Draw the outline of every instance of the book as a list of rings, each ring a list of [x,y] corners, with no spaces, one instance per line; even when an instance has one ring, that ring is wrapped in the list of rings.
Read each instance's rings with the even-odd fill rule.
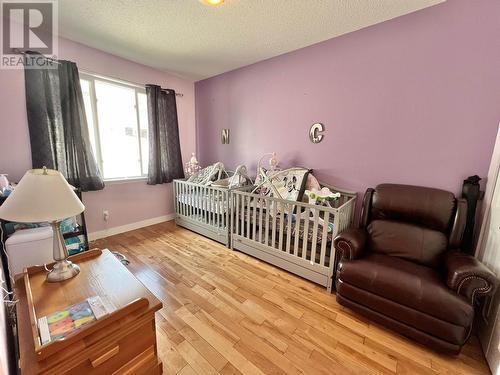
[[[44,345],[53,341],[62,340],[69,335],[75,332],[89,324],[113,312],[116,308],[109,299],[105,297],[93,296],[83,301],[51,314],[38,319],[38,325],[41,344]]]

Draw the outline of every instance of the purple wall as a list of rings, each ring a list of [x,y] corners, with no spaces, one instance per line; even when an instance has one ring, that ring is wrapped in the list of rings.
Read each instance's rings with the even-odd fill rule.
[[[298,165],[313,168],[323,181],[360,192],[381,182],[396,182],[433,186],[459,192],[463,178],[473,174],[486,177],[500,116],[500,0],[454,0],[284,55],[195,83],[196,101],[197,149],[201,163],[206,164],[220,160],[230,167],[243,162],[253,171],[260,156],[265,152],[276,151],[283,165]],[[323,122],[328,130],[322,143],[314,145],[308,139],[309,126],[316,122]],[[223,146],[220,141],[221,128],[230,128],[232,143]]]
[[[118,57],[65,39],[59,39],[59,58],[75,61],[80,69],[136,83],[153,83],[180,91],[185,95],[177,100],[179,121],[181,146],[184,160],[195,150],[195,125],[194,86],[193,82]],[[108,183],[103,191],[84,193],[83,199],[86,207],[86,215],[89,233],[172,214],[174,210],[171,184],[148,186],[145,181],[121,183]],[[0,70],[0,173],[8,173],[12,181],[18,181],[31,166],[31,158],[24,89],[24,72],[20,70]],[[103,209],[109,210],[111,219],[104,223],[102,216]]]

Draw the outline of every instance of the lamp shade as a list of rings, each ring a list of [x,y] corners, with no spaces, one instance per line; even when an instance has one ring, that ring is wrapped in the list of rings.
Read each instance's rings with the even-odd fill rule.
[[[50,222],[63,219],[77,215],[84,211],[85,207],[61,173],[55,170],[45,169],[35,169],[27,171],[19,183],[0,208],[0,218],[11,221],[18,222]]]

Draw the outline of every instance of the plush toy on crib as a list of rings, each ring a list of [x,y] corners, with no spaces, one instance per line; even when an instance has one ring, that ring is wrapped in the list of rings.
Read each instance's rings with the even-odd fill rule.
[[[324,205],[334,201],[340,198],[340,193],[336,192],[336,193],[332,192],[328,187],[324,187],[320,190],[313,188],[310,190],[305,190],[304,194],[309,198],[309,204],[315,204]]]

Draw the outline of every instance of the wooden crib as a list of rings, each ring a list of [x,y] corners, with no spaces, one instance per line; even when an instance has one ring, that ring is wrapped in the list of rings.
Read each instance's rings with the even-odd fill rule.
[[[229,246],[229,224],[230,216],[229,189],[202,185],[184,180],[174,180],[175,209],[176,213],[175,220],[177,224],[191,230]]]
[[[328,207],[264,196],[237,189],[231,192],[231,248],[245,253],[260,259],[326,287],[329,292],[332,288],[332,278],[334,274],[336,265],[333,241],[336,235],[353,225],[356,200],[356,193],[342,190],[327,186],[334,192],[340,192],[340,198],[332,203]]]
[[[173,181],[174,191],[175,219],[176,223],[181,226],[203,235],[224,244],[229,247],[230,229],[230,200],[231,189],[224,187],[214,187],[186,181],[185,179],[178,179]]]

